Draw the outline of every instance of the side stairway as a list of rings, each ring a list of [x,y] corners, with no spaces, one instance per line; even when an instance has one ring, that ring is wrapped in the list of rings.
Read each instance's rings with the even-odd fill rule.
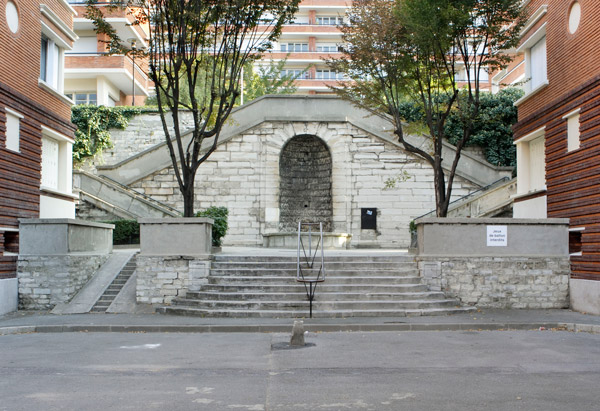
[[[105,176],[97,176],[84,171],[74,171],[73,176],[74,187],[79,191],[80,200],[88,202],[96,207],[113,214],[121,218],[130,219],[135,219],[139,217],[154,217],[158,218],[171,217],[178,217],[182,214],[177,210],[146,195],[136,191]]]
[[[326,281],[317,285],[313,307],[313,317],[330,318],[354,317],[440,315],[471,311],[473,307],[461,307],[457,300],[446,298],[443,293],[430,291],[421,283],[416,264],[411,256],[337,256],[325,258]],[[198,292],[188,292],[186,297],[173,299],[172,305],[159,308],[159,313],[214,317],[309,317],[309,305],[304,284],[296,282],[296,257],[272,256],[237,256],[217,255],[212,265],[208,283]]]
[[[129,260],[95,303],[90,311],[96,313],[105,313],[109,307],[132,275],[136,269],[136,252]]]

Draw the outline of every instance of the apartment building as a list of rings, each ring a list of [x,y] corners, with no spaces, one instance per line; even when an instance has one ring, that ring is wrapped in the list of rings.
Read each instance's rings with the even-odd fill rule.
[[[0,309],[14,298],[16,305],[16,264],[18,248],[19,218],[75,218],[75,197],[72,192],[72,148],[75,128],[70,121],[71,111],[71,101],[64,96],[63,77],[65,68],[64,57],[78,38],[72,28],[75,11],[65,0],[0,0],[0,32],[3,42],[0,53]]]
[[[331,93],[328,87],[344,77],[343,73],[337,73],[329,69],[324,60],[331,57],[341,57],[339,50],[342,40],[342,36],[338,26],[345,21],[346,12],[352,4],[351,0],[304,0],[299,4],[299,9],[292,23],[283,27],[282,34],[272,51],[263,57],[263,61],[273,60],[278,61],[287,58],[284,74],[291,73],[301,76],[296,80],[297,94],[316,94]]]
[[[107,106],[128,105],[143,105],[149,94],[150,82],[147,75],[148,69],[147,59],[138,58],[120,55],[108,55],[104,36],[96,34],[92,21],[85,18],[86,6],[85,0],[67,0],[77,14],[73,20],[73,28],[78,37],[72,49],[66,52],[64,75],[65,79],[64,92],[76,104],[94,104]],[[148,33],[143,25],[131,25],[135,18],[130,9],[106,11],[106,19],[113,27],[126,45],[144,49],[148,47],[147,41]],[[101,7],[107,10],[108,2],[99,2],[96,7]]]
[[[524,78],[525,96],[518,101],[519,122],[514,126],[515,142],[517,147],[518,191],[514,206],[514,217],[540,218],[553,217],[565,217],[570,219],[570,241],[572,268],[571,296],[576,295],[580,280],[590,280],[583,287],[586,291],[595,290],[596,310],[600,313],[600,195],[600,105],[600,54],[598,29],[600,25],[600,3],[595,0],[531,0],[527,4],[529,19],[522,33],[522,40],[517,51],[524,54]]]

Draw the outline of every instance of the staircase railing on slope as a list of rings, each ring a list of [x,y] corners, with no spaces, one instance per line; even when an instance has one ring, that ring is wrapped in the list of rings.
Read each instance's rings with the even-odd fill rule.
[[[449,203],[448,208],[449,212],[457,206],[458,204],[467,200],[501,185],[512,180],[508,177],[504,177],[486,186],[480,188],[472,192]],[[433,210],[413,219],[416,220],[421,218],[435,216],[436,210]]]
[[[297,264],[297,272],[296,281],[304,284],[307,297],[309,301],[310,318],[312,318],[313,304],[317,283],[325,281],[325,272],[323,242],[323,226],[322,222],[318,223],[303,223],[299,220],[298,227]],[[314,263],[320,249],[320,265],[316,276],[312,275],[306,275],[302,267],[305,263],[307,270],[314,272]],[[313,254],[312,243],[312,226],[319,226],[319,234],[317,243]],[[308,255],[302,238],[302,227],[308,228]],[[301,248],[304,260],[303,264],[301,264]]]
[[[129,192],[136,196],[140,196],[149,202],[154,204],[161,208],[167,209],[179,217],[182,213],[179,210],[153,198],[147,195],[117,181],[107,176],[101,175],[99,177],[112,183],[113,184],[118,186],[124,190]]]

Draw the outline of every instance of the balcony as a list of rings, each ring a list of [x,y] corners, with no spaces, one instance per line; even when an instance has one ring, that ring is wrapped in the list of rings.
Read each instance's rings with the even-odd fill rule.
[[[134,68],[132,59],[126,56],[118,55],[109,55],[105,53],[65,53],[65,65],[64,74],[65,80],[84,79],[92,79],[103,76],[113,84],[126,95],[131,95],[133,84],[132,72]],[[143,95],[148,96],[148,89],[150,82],[146,74],[148,68],[146,61],[139,59],[135,59],[135,95]]]
[[[146,26],[140,25],[134,25],[135,17],[135,10],[128,8],[126,9],[105,10],[105,19],[116,30],[116,34],[125,42],[135,39],[139,47],[147,48],[148,31]],[[85,18],[86,8],[85,1],[79,0],[75,1],[71,0],[69,2],[78,14],[73,20],[73,30],[77,33],[85,31],[96,31],[92,21]],[[99,2],[96,7],[106,8],[109,2]]]

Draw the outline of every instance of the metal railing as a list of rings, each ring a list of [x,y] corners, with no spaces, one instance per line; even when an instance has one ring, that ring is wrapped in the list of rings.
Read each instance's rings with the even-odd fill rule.
[[[101,175],[98,177],[109,181],[113,184],[118,186],[124,190],[131,193],[136,196],[139,196],[143,198],[147,201],[156,205],[159,207],[166,209],[178,215],[183,214],[179,210],[155,199],[143,193],[133,189],[132,188],[117,181],[107,176]]]
[[[313,304],[317,283],[325,281],[324,251],[323,248],[323,223],[303,223],[299,220],[298,225],[297,265],[297,270],[296,281],[304,284],[307,297],[309,301],[310,313],[310,318],[312,318]],[[316,276],[311,276],[305,275],[303,268],[304,264],[307,270],[314,272],[315,268],[314,263],[320,249],[320,265]],[[319,234],[317,243],[313,254],[312,226],[319,226]],[[308,254],[302,238],[302,227],[308,228]],[[302,250],[304,259],[303,264],[301,264],[301,248]]]
[[[503,177],[499,179],[488,185],[472,192],[449,203],[448,207],[448,211],[450,211],[452,205],[463,201],[467,199],[475,196],[480,193],[484,192],[501,184],[509,181],[512,179],[509,177]],[[437,210],[433,210],[413,219],[416,220],[425,217],[431,216],[433,214],[434,216]]]

